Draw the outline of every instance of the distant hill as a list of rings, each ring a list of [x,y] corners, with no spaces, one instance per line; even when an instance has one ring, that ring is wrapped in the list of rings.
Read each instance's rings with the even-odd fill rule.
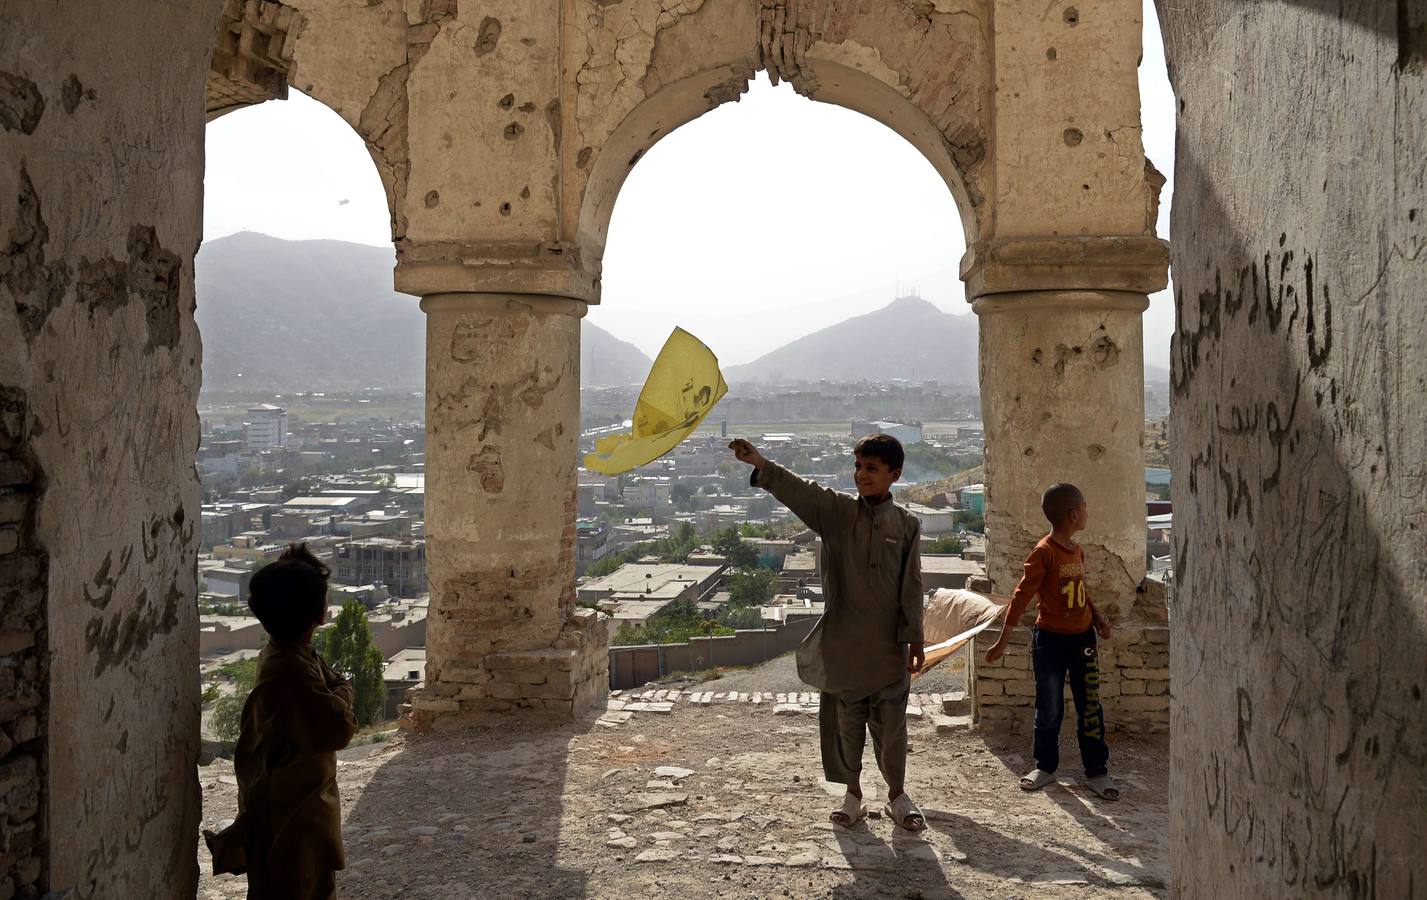
[[[392,290],[393,249],[335,241],[290,241],[245,231],[204,243],[196,263],[197,320],[203,340],[203,386],[205,390],[340,391],[374,387],[395,390],[422,391],[425,377],[425,318],[415,298]],[[582,324],[582,384],[619,384],[642,381],[652,361],[637,349],[584,320]]]
[[[651,359],[634,345],[624,341],[584,319],[582,323],[581,342],[581,386],[613,386],[643,383],[653,363]]]
[[[838,381],[880,381],[897,378],[965,385],[978,390],[978,321],[974,315],[951,315],[919,297],[907,296],[871,313],[854,317],[793,341],[749,363],[727,367],[724,374],[730,383],[833,380]],[[1145,365],[1146,383],[1168,383],[1170,372],[1157,366]]]
[[[882,309],[849,319],[803,337],[746,364],[728,367],[725,375],[730,382],[773,382],[785,380],[883,380],[899,378],[974,386],[978,383],[978,322],[973,315],[955,316],[941,311],[931,303],[918,297],[901,297]]]

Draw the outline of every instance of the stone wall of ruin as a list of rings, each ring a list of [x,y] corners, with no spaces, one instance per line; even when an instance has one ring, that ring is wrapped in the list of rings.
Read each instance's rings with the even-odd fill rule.
[[[1171,432],[1177,578],[1172,649],[1174,766],[1171,789],[1174,889],[1182,897],[1408,897],[1424,889],[1423,846],[1427,844],[1427,564],[1427,219],[1427,6],[1420,2],[1288,0],[1273,4],[1187,0],[1159,3],[1179,122],[1172,229],[1177,328],[1173,348]]]
[[[192,458],[198,441],[199,342],[193,319],[192,260],[200,237],[204,85],[218,4],[183,0],[46,4],[0,1],[0,396],[0,896],[34,897],[46,890],[77,897],[192,897],[198,879],[193,844],[200,805],[194,766],[198,749],[195,529],[199,496]]]
[[[428,297],[428,538],[431,554],[432,620],[426,691],[416,709],[429,717],[550,707],[552,685],[508,680],[501,653],[548,653],[560,622],[571,542],[562,475],[552,481],[529,468],[548,457],[572,461],[572,393],[553,383],[578,367],[577,320],[559,328],[508,299],[530,296],[539,307],[599,302],[601,261],[610,216],[624,180],[645,151],[685,122],[739,96],[760,68],[809,97],[863,111],[896,131],[926,155],[958,202],[971,250],[962,267],[981,322],[988,481],[993,581],[1004,582],[1037,537],[1044,480],[1076,480],[1094,497],[1098,513],[1088,538],[1099,599],[1119,615],[1127,614],[1143,571],[1141,314],[1147,293],[1163,286],[1167,251],[1153,233],[1160,177],[1144,160],[1138,121],[1139,4],[1133,0],[1063,0],[1034,13],[1019,3],[849,4],[824,0],[701,0],[697,2],[565,0],[560,18],[516,0],[471,7],[440,0],[407,3],[395,21],[389,4],[366,9],[363,45],[390,58],[386,76],[368,64],[352,79],[321,46],[335,31],[330,0],[292,0],[304,17],[291,78],[298,87],[310,84],[377,146],[368,118],[351,116],[383,95],[406,143],[373,154],[402,164],[392,167],[398,290]],[[516,418],[507,411],[527,380],[540,389]],[[531,355],[517,360],[500,342],[505,330]],[[511,454],[522,435],[532,453]]]

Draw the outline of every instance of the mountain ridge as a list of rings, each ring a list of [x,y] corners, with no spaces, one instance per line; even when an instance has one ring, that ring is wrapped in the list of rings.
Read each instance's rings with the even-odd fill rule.
[[[204,242],[196,261],[196,316],[204,344],[203,381],[204,390],[341,391],[368,388],[421,391],[425,382],[425,320],[417,298],[391,289],[394,249],[325,239],[290,241],[255,232],[240,232]],[[652,362],[634,346],[587,322],[581,323],[582,385],[640,383]]]
[[[730,382],[775,382],[783,379],[860,381],[901,378],[972,387],[978,384],[978,327],[974,316],[947,314],[927,300],[911,295],[897,298],[884,307],[848,319],[793,340],[751,362],[728,367],[726,376]]]
[[[421,391],[425,382],[425,318],[415,297],[392,290],[393,249],[326,239],[290,241],[255,232],[240,232],[203,243],[196,260],[196,317],[204,340],[203,383],[204,390],[336,391],[375,388]],[[796,338],[748,363],[724,367],[730,384],[805,380],[877,381],[902,378],[978,389],[978,323],[974,316],[948,314],[922,298],[905,295],[880,308]],[[653,361],[637,347],[586,320],[581,323],[581,386],[635,385],[644,381]],[[1146,365],[1147,381],[1167,382],[1167,371]]]

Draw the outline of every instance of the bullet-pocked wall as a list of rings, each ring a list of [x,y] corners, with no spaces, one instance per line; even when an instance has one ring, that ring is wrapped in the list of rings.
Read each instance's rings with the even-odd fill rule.
[[[1179,115],[1173,215],[1176,330],[1173,347],[1171,432],[1177,588],[1174,613],[1171,807],[1174,889],[1181,898],[1414,897],[1427,883],[1427,607],[1427,314],[1427,5],[1419,0],[1250,4],[1219,0],[1158,4]]]
[[[193,896],[198,873],[193,849],[199,811],[195,534],[199,496],[193,458],[199,435],[196,407],[201,353],[193,319],[192,260],[200,238],[204,85],[216,18],[214,3],[141,1],[121,4],[4,2],[0,7],[0,281],[0,699],[0,784],[6,816],[0,822],[0,893],[31,897],[48,890],[84,897]]]

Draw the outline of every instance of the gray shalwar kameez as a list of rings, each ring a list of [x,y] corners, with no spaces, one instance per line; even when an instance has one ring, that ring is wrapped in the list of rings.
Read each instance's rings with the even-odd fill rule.
[[[866,731],[871,731],[877,764],[894,795],[903,789],[907,748],[906,708],[910,685],[906,644],[922,642],[923,598],[920,569],[918,520],[890,500],[877,504],[811,483],[769,461],[761,471],[755,469],[751,483],[767,490],[821,538],[825,613],[796,653],[800,679],[820,689],[820,732],[824,773],[829,783],[858,783]]]

